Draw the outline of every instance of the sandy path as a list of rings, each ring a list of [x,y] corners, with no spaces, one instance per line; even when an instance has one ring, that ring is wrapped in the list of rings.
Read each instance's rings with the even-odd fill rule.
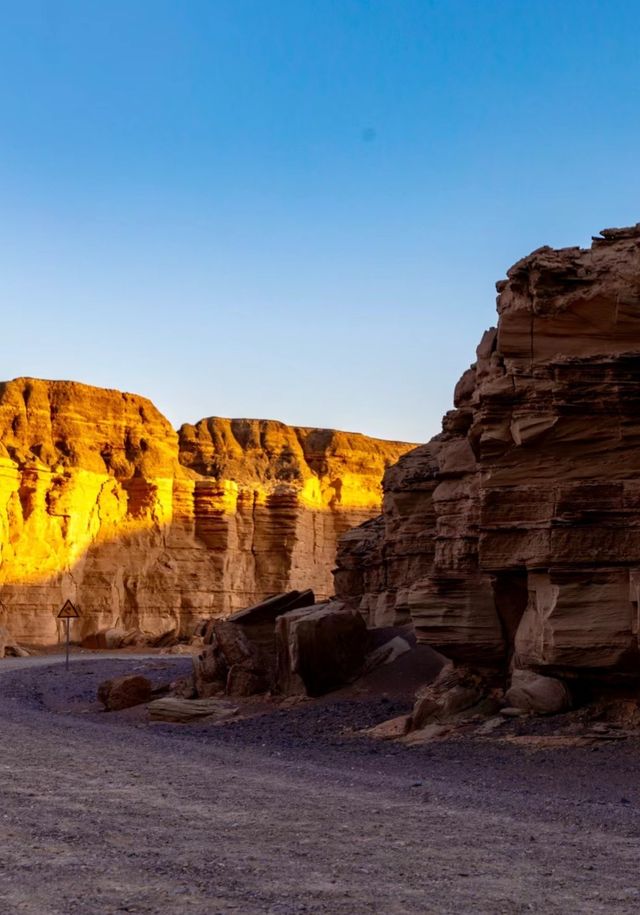
[[[516,913],[636,913],[640,904],[637,864],[639,847],[635,807],[621,820],[595,808],[596,799],[564,798],[564,779],[571,779],[571,765],[547,783],[548,798],[537,795],[535,804],[521,789],[518,755],[511,754],[497,780],[495,771],[447,762],[445,750],[432,759],[420,751],[397,758],[379,754],[365,743],[353,753],[334,752],[314,759],[266,739],[251,746],[234,746],[217,741],[218,728],[183,730],[161,725],[110,726],[89,715],[54,714],[0,693],[0,913],[199,913]],[[0,671],[0,688],[12,674]]]

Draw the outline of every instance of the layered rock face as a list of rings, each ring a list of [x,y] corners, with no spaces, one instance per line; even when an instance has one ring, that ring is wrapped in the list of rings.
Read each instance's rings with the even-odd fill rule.
[[[67,597],[81,606],[82,619],[72,622],[72,636],[77,639],[113,626],[156,634],[171,630],[187,635],[199,618],[225,613],[310,579],[320,595],[329,594],[336,537],[346,528],[379,511],[381,474],[408,446],[323,430],[295,430],[278,423],[210,419],[176,432],[150,401],[137,396],[75,383],[18,379],[0,386],[0,621],[17,641],[34,644],[55,643],[62,631],[54,616]]]
[[[406,455],[384,475],[384,515],[345,535],[339,548],[336,595],[363,610],[372,622],[412,618],[419,637],[455,659],[487,664],[513,662],[516,666],[562,672],[639,671],[638,612],[640,577],[640,228],[604,230],[589,249],[538,249],[509,270],[507,280],[497,284],[499,325],[485,334],[478,348],[476,363],[464,374],[455,391],[455,409],[444,417],[442,434]]]
[[[320,600],[333,593],[332,572],[339,535],[379,512],[382,498],[381,481],[386,468],[411,446],[395,442],[386,442],[351,433],[287,426],[279,422],[262,420],[232,420],[213,417],[179,429],[181,465],[196,473],[196,535],[211,550],[211,558],[230,598],[225,610],[244,607],[268,595],[292,589],[312,588]]]
[[[166,419],[144,398],[72,383],[19,379],[0,386],[0,593],[2,620],[19,642],[40,643],[56,642],[59,634],[55,614],[66,597],[80,604],[83,618],[71,623],[74,639],[116,624],[126,628],[144,628],[156,632],[187,625],[210,605],[209,593],[216,580],[205,551],[192,535],[192,483],[180,469],[176,434]]]

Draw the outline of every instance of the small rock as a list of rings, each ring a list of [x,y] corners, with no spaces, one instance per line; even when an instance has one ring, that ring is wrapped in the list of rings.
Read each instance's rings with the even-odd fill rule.
[[[520,708],[511,707],[505,707],[500,710],[499,714],[506,718],[512,718],[523,717],[528,713],[524,709]]]
[[[504,724],[506,718],[497,716],[489,719],[482,723],[477,729],[476,733],[480,735],[492,733],[496,729]]]
[[[395,718],[384,721],[361,732],[365,735],[374,738],[384,740],[390,740],[398,738],[406,734],[409,726],[409,715],[402,715]]]

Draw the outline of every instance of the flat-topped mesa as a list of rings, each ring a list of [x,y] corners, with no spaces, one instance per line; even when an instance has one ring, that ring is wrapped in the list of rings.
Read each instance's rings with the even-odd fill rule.
[[[112,627],[156,635],[171,630],[188,635],[199,618],[226,614],[272,594],[311,584],[320,596],[329,596],[337,534],[380,511],[380,482],[384,469],[410,446],[325,430],[291,429],[281,424],[252,421],[208,420],[180,431],[180,437],[150,401],[138,396],[71,382],[21,378],[0,385],[0,621],[17,641],[32,644],[54,643],[62,633],[54,615],[67,597],[80,605],[83,617],[71,627],[75,640]]]
[[[456,385],[455,406],[444,418],[442,434],[406,455],[385,476],[383,517],[345,535],[339,547],[336,595],[358,606],[379,622],[410,615],[420,638],[456,659],[488,664],[512,661],[519,666],[557,671],[637,671],[640,569],[640,225],[627,230],[605,230],[589,249],[537,250],[510,269],[507,280],[498,284],[498,328],[486,332],[477,350],[477,360]]]

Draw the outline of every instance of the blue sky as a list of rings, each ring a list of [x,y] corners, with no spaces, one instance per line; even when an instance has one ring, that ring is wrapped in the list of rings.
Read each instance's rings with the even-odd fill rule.
[[[540,245],[584,244],[602,227],[640,221],[640,53],[640,4],[632,0],[165,0],[0,0],[0,287],[3,307],[0,376],[68,378],[145,394],[176,424],[209,415],[268,417],[305,425],[332,426],[416,442],[436,434],[459,375],[471,362],[482,331],[495,321],[495,284],[511,263]]]

